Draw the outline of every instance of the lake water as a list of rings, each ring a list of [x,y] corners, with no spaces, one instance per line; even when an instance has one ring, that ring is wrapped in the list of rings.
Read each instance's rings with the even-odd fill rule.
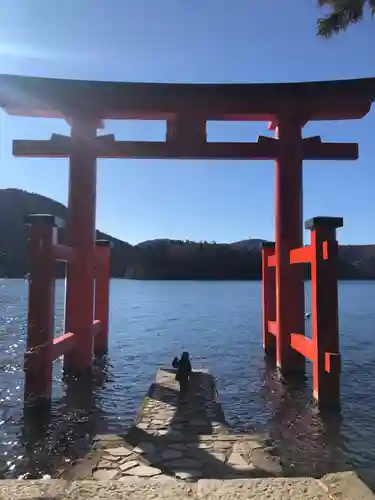
[[[308,370],[308,379],[303,386],[293,387],[280,380],[275,370],[265,364],[261,343],[261,284],[257,282],[174,282],[111,280],[110,348],[108,362],[105,367],[96,367],[92,393],[79,387],[66,387],[61,380],[61,361],[54,362],[53,410],[51,421],[41,430],[37,431],[27,423],[25,432],[22,406],[23,392],[23,354],[25,346],[27,303],[27,283],[22,280],[0,280],[0,473],[2,477],[13,477],[28,469],[30,478],[53,472],[56,456],[68,462],[84,450],[90,442],[93,434],[120,431],[132,422],[158,366],[169,365],[173,357],[186,349],[191,353],[194,366],[209,368],[217,378],[221,400],[229,420],[240,432],[252,425],[267,430],[278,447],[282,456],[297,474],[322,475],[328,471],[375,465],[375,349],[375,282],[341,282],[339,287],[342,366],[342,414],[321,415],[312,400],[311,366]],[[58,335],[63,317],[64,281],[57,281],[56,326]],[[306,284],[306,310],[310,310],[310,285]]]

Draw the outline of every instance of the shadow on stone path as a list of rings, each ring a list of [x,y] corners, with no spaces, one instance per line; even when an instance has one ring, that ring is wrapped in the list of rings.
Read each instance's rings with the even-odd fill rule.
[[[148,477],[163,476],[195,481],[200,478],[223,479],[271,477],[280,476],[284,472],[278,458],[264,435],[234,434],[226,422],[222,407],[218,401],[214,379],[210,373],[203,371],[193,371],[189,393],[184,399],[179,394],[174,370],[158,370],[156,382],[152,385],[143,403],[135,425],[125,435],[109,436],[97,436],[95,448],[89,457],[71,471],[65,477],[74,479],[92,477],[99,480],[125,479],[131,477]]]

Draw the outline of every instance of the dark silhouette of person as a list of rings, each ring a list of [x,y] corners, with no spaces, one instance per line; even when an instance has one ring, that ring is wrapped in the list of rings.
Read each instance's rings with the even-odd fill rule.
[[[191,364],[188,352],[184,352],[179,361],[177,357],[172,361],[172,366],[177,369],[176,379],[179,383],[180,387],[180,395],[186,395],[188,391],[189,387],[189,381],[192,370]]]

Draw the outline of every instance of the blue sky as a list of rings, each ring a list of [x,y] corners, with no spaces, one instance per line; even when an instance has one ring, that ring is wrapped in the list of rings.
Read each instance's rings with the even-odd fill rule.
[[[366,77],[375,76],[374,44],[375,40],[375,25],[368,16],[362,24],[331,40],[317,39],[315,25],[319,12],[313,0],[121,0],[0,0],[0,73],[121,81],[210,82],[276,82]],[[148,239],[164,237],[200,240],[233,241],[249,237],[274,238],[274,175],[272,162],[165,161],[98,160],[98,179],[97,228],[133,243]],[[319,215],[343,216],[345,225],[338,235],[341,243],[375,243],[374,204],[375,169],[375,107],[363,121],[338,122],[309,124],[304,130],[305,136],[321,134],[324,140],[360,142],[360,159],[356,162],[304,162],[304,219]],[[11,140],[18,138],[48,138],[51,133],[70,133],[67,124],[60,120],[30,119],[8,116],[0,112],[1,188],[16,187],[43,194],[66,204],[68,183],[68,165],[65,159],[14,159],[11,154]],[[107,121],[105,133],[115,133],[118,139],[163,140],[166,126],[159,122],[121,122]],[[267,134],[267,123],[240,124],[208,123],[208,138],[214,140],[254,140],[258,134]]]

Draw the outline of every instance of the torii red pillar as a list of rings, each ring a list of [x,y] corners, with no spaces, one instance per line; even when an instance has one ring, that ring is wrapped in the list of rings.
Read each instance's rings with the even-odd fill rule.
[[[109,313],[110,291],[110,260],[111,242],[107,240],[96,240],[96,259],[95,282],[95,320],[100,320],[100,330],[95,337],[94,342],[94,352],[96,356],[101,356],[107,353],[108,349],[108,333]]]
[[[290,341],[290,334],[294,332],[304,332],[305,328],[304,319],[304,292],[303,267],[290,265],[290,250],[301,247],[303,243],[303,200],[302,196],[303,182],[302,161],[303,157],[302,126],[303,122],[300,118],[286,115],[279,118],[276,129],[276,135],[280,145],[280,151],[275,163],[276,190],[275,195],[275,245],[276,267],[276,321],[278,330],[277,335],[278,339],[277,346],[276,360],[278,368],[285,374],[300,374],[304,372],[305,360],[303,356],[291,348]]]
[[[93,337],[92,333],[94,314],[94,282],[95,248],[96,189],[96,152],[93,146],[93,139],[96,135],[97,123],[90,119],[74,118],[71,122],[72,153],[70,157],[68,208],[68,221],[67,225],[68,239],[68,245],[74,248],[77,256],[76,260],[67,266],[66,315],[65,332],[74,332],[79,340],[74,348],[64,356],[64,370],[69,373],[78,374],[90,369],[92,364],[93,350]]]

